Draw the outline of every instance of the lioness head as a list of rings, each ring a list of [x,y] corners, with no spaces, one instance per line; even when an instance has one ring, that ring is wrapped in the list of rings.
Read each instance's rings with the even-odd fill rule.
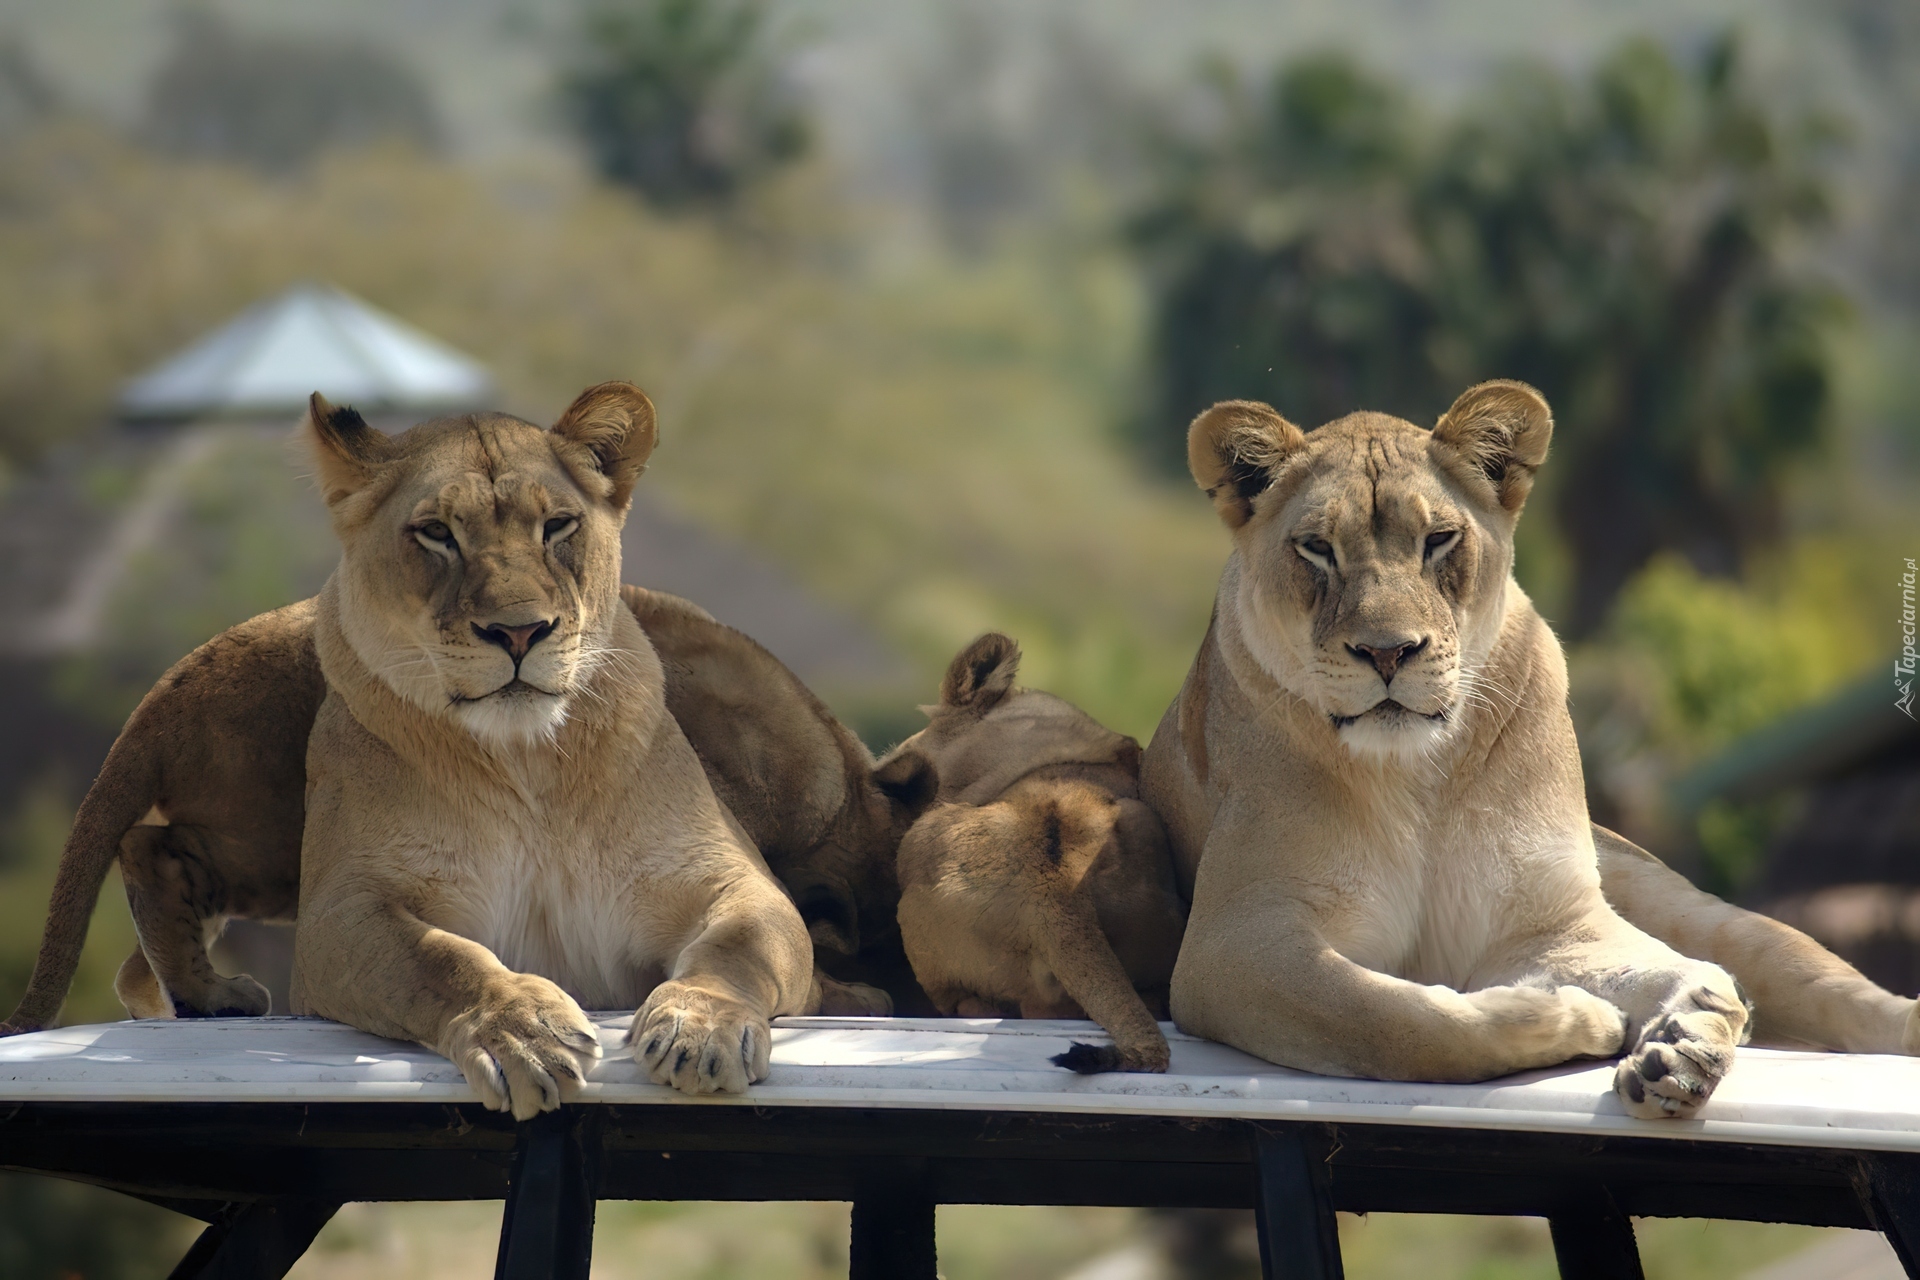
[[[432,715],[451,717],[488,744],[529,743],[554,735],[588,674],[609,656],[610,625],[621,605],[619,535],[633,488],[656,441],[653,407],[637,387],[613,381],[584,391],[549,430],[503,414],[482,413],[427,422],[392,438],[371,428],[357,413],[314,396],[305,428],[317,465],[319,483],[345,551],[337,578],[345,637],[368,668],[400,697]]]
[[[1494,380],[1464,392],[1430,432],[1393,416],[1359,412],[1304,433],[1265,404],[1226,401],[1199,415],[1188,432],[1189,466],[1234,537],[1240,565],[1236,600],[1226,600],[1254,657],[1282,687],[1324,714],[1352,754],[1414,759],[1455,730],[1504,618],[1515,523],[1550,443],[1553,422],[1544,398],[1523,383]]]

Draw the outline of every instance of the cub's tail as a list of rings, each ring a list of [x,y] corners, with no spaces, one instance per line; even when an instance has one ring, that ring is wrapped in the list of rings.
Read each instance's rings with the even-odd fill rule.
[[[1051,1060],[1058,1066],[1084,1074],[1115,1071],[1165,1072],[1169,1066],[1170,1047],[1101,928],[1089,878],[1083,875],[1076,885],[1059,876],[1039,890],[1046,927],[1043,931],[1047,958],[1057,978],[1082,1009],[1112,1037],[1109,1045],[1074,1044]]]
[[[25,995],[11,1016],[0,1026],[0,1036],[41,1030],[56,1018],[71,986],[105,874],[119,854],[122,838],[152,807],[158,790],[158,768],[150,754],[123,732],[79,808],[57,870],[42,941]]]

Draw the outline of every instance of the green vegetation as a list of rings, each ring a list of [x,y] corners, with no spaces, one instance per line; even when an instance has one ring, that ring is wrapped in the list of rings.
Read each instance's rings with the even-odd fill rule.
[[[569,120],[602,177],[633,189],[662,209],[719,203],[736,196],[744,184],[798,157],[806,147],[809,132],[766,49],[767,10],[761,0],[592,0],[582,12],[571,61],[561,77],[560,89]]]
[[[1751,805],[1711,804],[1682,830],[1669,810],[1666,787],[1689,768],[1785,714],[1830,694],[1880,660],[1881,653],[1858,639],[1879,634],[1889,538],[1866,533],[1806,536],[1785,549],[1757,557],[1743,580],[1706,577],[1675,554],[1661,555],[1627,585],[1603,633],[1570,653],[1574,708],[1596,813],[1671,854],[1699,848],[1705,884],[1716,892],[1737,894],[1757,871],[1767,841],[1791,808],[1791,796]]]
[[[427,148],[437,144],[442,130],[425,87],[407,66],[378,48],[364,42],[308,38],[294,40],[258,35],[237,28],[215,9],[183,6],[174,12],[174,47],[149,82],[144,136],[163,151],[244,163],[273,174],[293,170],[331,148],[399,139]]]
[[[1283,67],[1264,90],[1216,68],[1214,130],[1169,146],[1158,196],[1136,223],[1135,236],[1157,271],[1152,345],[1160,376],[1151,419],[1137,427],[1152,456],[1179,465],[1179,425],[1216,398],[1265,398],[1309,427],[1363,406],[1431,423],[1463,387],[1487,377],[1515,377],[1541,387],[1556,410],[1553,498],[1530,536],[1558,527],[1571,573],[1562,599],[1542,602],[1577,637],[1599,626],[1619,589],[1659,550],[1677,550],[1708,571],[1729,573],[1780,535],[1783,478],[1821,441],[1833,378],[1827,335],[1841,310],[1835,290],[1806,268],[1798,250],[1828,217],[1827,166],[1837,131],[1817,115],[1780,113],[1725,36],[1687,65],[1651,41],[1629,41],[1577,79],[1541,65],[1507,70],[1449,118],[1424,115],[1411,98],[1342,57],[1315,57]]]

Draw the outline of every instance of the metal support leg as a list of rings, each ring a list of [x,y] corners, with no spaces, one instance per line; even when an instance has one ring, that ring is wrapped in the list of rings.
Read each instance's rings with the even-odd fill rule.
[[[1856,1189],[1871,1221],[1883,1232],[1909,1277],[1920,1279],[1920,1156],[1901,1153],[1879,1153],[1863,1159],[1862,1175],[1856,1182]]]
[[[1631,1219],[1619,1210],[1610,1192],[1600,1186],[1580,1209],[1555,1214],[1548,1219],[1561,1280],[1645,1280]]]
[[[1290,1126],[1279,1130],[1256,1130],[1257,1199],[1256,1212],[1263,1276],[1270,1280],[1343,1280],[1343,1269],[1335,1216],[1330,1193],[1330,1172],[1323,1143],[1312,1142],[1300,1127]]]
[[[577,1105],[563,1107],[520,1124],[503,1221],[496,1267],[496,1280],[589,1280],[600,1157],[598,1108]]]
[[[937,1253],[934,1204],[929,1191],[924,1162],[915,1161],[902,1168],[890,1165],[878,1171],[851,1206],[849,1280],[937,1280]]]
[[[266,1201],[232,1205],[211,1223],[173,1270],[168,1280],[281,1280],[304,1253],[319,1231],[340,1207],[335,1204],[301,1201]]]

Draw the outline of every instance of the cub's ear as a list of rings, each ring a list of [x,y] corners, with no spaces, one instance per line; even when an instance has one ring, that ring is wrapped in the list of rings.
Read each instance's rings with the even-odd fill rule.
[[[1212,500],[1218,514],[1229,529],[1238,529],[1251,517],[1253,500],[1273,483],[1281,462],[1307,444],[1305,434],[1263,402],[1227,401],[1218,403],[1195,418],[1188,431],[1188,461],[1194,479]]]
[[[329,508],[334,508],[367,485],[381,465],[392,457],[395,445],[387,435],[371,427],[359,413],[351,407],[333,405],[317,391],[310,397],[308,414],[302,427],[317,468],[317,477],[323,499]]]
[[[872,775],[876,785],[895,809],[902,829],[913,822],[933,803],[938,791],[938,775],[936,767],[930,759],[916,750],[908,749],[895,754],[875,768]]]
[[[942,680],[940,694],[942,706],[964,708],[979,714],[987,712],[1008,693],[1017,674],[1021,655],[1018,643],[1002,633],[988,632],[977,638],[955,656]]]
[[[1551,410],[1541,393],[1519,381],[1498,380],[1481,383],[1464,392],[1434,426],[1431,438],[1443,464],[1452,463],[1455,473],[1474,481],[1485,480],[1506,512],[1518,514],[1533,485],[1535,473],[1547,456],[1553,429]]]
[[[657,441],[655,411],[650,399],[635,385],[622,381],[608,381],[584,390],[549,430],[559,443],[558,450],[585,486],[600,493],[615,508],[623,511]]]

